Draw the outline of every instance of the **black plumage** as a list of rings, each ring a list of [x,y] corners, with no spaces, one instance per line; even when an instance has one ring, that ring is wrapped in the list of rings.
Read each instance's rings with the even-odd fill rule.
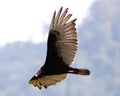
[[[62,6],[56,16],[56,11],[54,12],[52,20],[50,26],[49,34],[48,38],[47,47],[47,54],[45,63],[41,69],[37,72],[35,76],[33,76],[29,83],[35,85],[33,86],[37,86],[40,90],[42,87],[42,86],[46,88],[51,85],[53,85],[62,80],[66,78],[68,72],[69,73],[84,75],[88,75],[90,74],[89,70],[85,69],[79,69],[70,67],[70,66],[74,60],[76,53],[78,45],[77,35],[76,31],[75,24],[76,19],[71,20],[73,21],[68,21],[72,15],[73,14],[67,14],[68,10],[68,7],[62,14],[62,8],[63,10]]]

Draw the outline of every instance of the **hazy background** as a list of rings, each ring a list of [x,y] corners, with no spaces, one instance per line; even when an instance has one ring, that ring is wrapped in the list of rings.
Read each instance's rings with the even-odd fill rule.
[[[11,43],[12,41],[7,43],[1,44],[0,51],[0,96],[120,96],[120,0],[98,0],[93,2],[91,8],[90,6],[89,11],[86,16],[81,22],[77,21],[77,29],[79,42],[79,46],[77,56],[75,61],[73,65],[72,66],[76,67],[87,68],[91,71],[91,75],[87,76],[69,75],[67,79],[61,82],[54,86],[48,87],[48,90],[44,89],[40,90],[28,84],[29,80],[44,63],[46,54],[46,40],[41,41],[41,43],[33,43],[33,39],[35,38],[28,40],[21,40]],[[49,27],[49,22],[48,24],[47,21],[42,25],[44,32],[47,32],[43,34],[47,34]],[[78,5],[72,5],[70,6],[76,6],[76,9],[79,5],[77,0],[76,4],[78,4]],[[45,12],[49,11],[52,13],[55,8],[54,9],[48,10]],[[12,34],[15,36],[19,36],[19,34]],[[79,18],[77,14],[76,16],[72,16],[78,18]],[[69,6],[67,5],[64,4],[64,7]],[[72,11],[72,7],[68,8]],[[37,24],[37,26],[41,28],[41,26]],[[4,40],[8,39],[4,37],[3,40]],[[81,14],[80,10],[78,13]],[[74,14],[74,11],[71,12]],[[24,38],[24,34],[23,32],[23,36]],[[51,19],[51,16],[47,16],[50,17]],[[19,19],[18,17],[16,20]],[[2,34],[1,31],[0,34]]]

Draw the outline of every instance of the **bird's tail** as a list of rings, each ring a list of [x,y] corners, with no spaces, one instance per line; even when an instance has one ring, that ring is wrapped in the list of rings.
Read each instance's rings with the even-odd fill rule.
[[[90,75],[90,71],[87,69],[78,69],[78,74],[81,75]]]
[[[79,69],[70,67],[69,71],[67,72],[69,73],[81,75],[90,75],[90,71],[87,69]]]

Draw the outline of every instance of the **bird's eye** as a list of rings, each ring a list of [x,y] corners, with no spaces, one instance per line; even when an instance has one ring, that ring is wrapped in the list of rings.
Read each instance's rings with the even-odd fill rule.
[[[38,74],[36,72],[35,77],[38,77]]]

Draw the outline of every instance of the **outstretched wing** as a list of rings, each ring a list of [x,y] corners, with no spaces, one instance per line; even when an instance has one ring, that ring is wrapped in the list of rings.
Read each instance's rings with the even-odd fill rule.
[[[75,57],[77,49],[78,44],[77,41],[77,35],[76,31],[75,24],[76,19],[71,20],[73,21],[68,21],[72,15],[73,14],[67,14],[68,10],[68,7],[62,14],[62,6],[61,8],[57,14],[56,16],[56,11],[54,12],[52,20],[50,25],[50,29],[48,39],[48,43],[47,56],[45,65],[43,66],[45,71],[45,67],[47,71],[52,68],[49,67],[58,67],[57,63],[58,64],[59,62],[59,65],[63,63],[62,62],[64,62],[64,64],[68,65],[72,64],[73,61]],[[66,78],[67,74],[61,74],[57,75],[53,74],[55,75],[44,75],[40,77],[36,77],[30,80],[29,83],[35,85],[33,86],[37,86],[40,90],[43,85],[46,88],[51,85],[57,84],[56,83],[61,81]],[[52,64],[53,63],[55,64]],[[54,71],[54,68],[53,69]]]
[[[72,19],[74,20],[68,22],[68,21],[72,15],[73,14],[67,14],[68,10],[68,7],[62,14],[62,6],[61,9],[59,11],[57,15],[56,16],[56,11],[54,12],[50,27],[50,30],[48,39],[54,34],[54,39],[55,39],[54,41],[56,45],[55,48],[56,46],[56,50],[53,50],[54,52],[57,51],[58,58],[61,58],[65,63],[65,64],[69,65],[72,64],[72,63],[74,60],[76,53],[78,45],[77,40],[77,35],[76,31],[75,24],[76,19]],[[54,43],[48,41],[49,45],[52,45]],[[48,49],[51,49],[51,46],[50,47],[48,46]]]
[[[36,77],[34,76],[29,82],[29,83],[34,85],[34,86],[39,88],[40,89],[41,89],[43,85],[44,88],[46,88],[51,85],[55,85],[56,83],[62,81],[60,80],[66,79],[64,78],[68,75],[66,74],[62,74],[58,75],[47,75],[40,77]]]

